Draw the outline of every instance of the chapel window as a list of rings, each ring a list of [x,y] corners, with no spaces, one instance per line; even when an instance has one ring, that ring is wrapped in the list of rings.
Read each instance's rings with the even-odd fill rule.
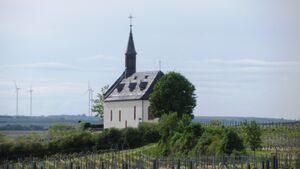
[[[113,119],[113,114],[111,109],[110,114],[110,121],[114,120]]]
[[[136,120],[136,106],[134,106],[134,120]]]

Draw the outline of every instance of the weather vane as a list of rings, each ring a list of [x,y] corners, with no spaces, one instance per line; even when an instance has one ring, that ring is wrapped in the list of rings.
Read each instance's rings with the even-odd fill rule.
[[[130,20],[130,27],[132,27],[132,20],[134,17],[130,14],[129,18]]]

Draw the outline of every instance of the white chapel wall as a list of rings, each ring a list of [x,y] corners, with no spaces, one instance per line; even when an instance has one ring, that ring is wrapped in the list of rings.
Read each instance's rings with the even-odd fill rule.
[[[104,128],[113,128],[111,127],[118,128],[125,128],[126,126],[126,120],[127,122],[127,127],[138,127],[139,122],[146,121],[147,121],[148,117],[148,111],[149,101],[147,100],[135,100],[133,101],[126,101],[106,102],[104,104]],[[136,117],[134,120],[134,106],[136,106]],[[119,120],[119,111],[121,111],[121,120]],[[111,110],[112,112],[112,121],[111,118]]]

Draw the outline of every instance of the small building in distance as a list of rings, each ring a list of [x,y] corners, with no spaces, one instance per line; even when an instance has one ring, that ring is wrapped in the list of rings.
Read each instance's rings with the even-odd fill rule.
[[[149,100],[149,96],[152,91],[154,86],[163,75],[162,71],[156,71],[136,72],[136,55],[137,55],[134,44],[132,32],[132,25],[130,25],[130,31],[128,43],[127,48],[125,55],[125,70],[121,75],[111,86],[104,95],[104,128],[117,128],[138,127],[139,123],[144,122],[154,122],[155,120],[153,115],[151,111]]]

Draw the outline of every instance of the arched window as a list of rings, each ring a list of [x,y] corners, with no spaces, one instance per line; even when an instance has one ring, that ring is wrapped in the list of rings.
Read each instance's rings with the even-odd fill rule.
[[[134,106],[134,120],[136,120],[136,106]]]
[[[125,122],[125,128],[127,128],[127,119]]]
[[[110,114],[110,121],[114,120],[113,119],[113,114],[111,109]]]
[[[119,121],[121,121],[121,110],[119,110]]]

